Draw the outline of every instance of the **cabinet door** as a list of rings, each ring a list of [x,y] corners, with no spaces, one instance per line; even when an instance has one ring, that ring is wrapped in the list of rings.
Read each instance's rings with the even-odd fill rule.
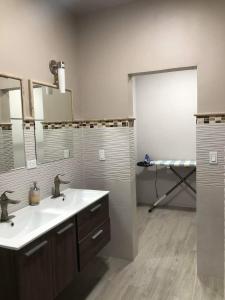
[[[51,248],[49,240],[46,235],[29,245],[17,254],[17,273],[18,277],[19,299],[22,300],[53,300],[53,290],[52,271]]]
[[[14,252],[7,249],[0,248],[0,296],[1,294],[0,299],[7,300],[16,300],[18,299],[17,288],[17,280],[14,259]]]
[[[55,296],[56,296],[69,284],[70,284],[74,277],[77,272],[77,262],[76,239],[76,235],[75,218],[73,218],[65,222],[55,229],[54,234],[53,246],[54,262],[53,264],[54,268],[54,274]]]

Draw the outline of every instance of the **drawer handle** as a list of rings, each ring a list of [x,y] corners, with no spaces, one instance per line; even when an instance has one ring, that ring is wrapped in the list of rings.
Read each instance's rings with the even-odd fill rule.
[[[62,234],[71,228],[74,227],[74,223],[71,223],[69,224],[60,230],[56,232],[58,233],[56,234],[61,235]]]
[[[29,257],[36,253],[37,252],[41,249],[48,244],[48,241],[44,240],[46,241],[43,241],[43,242],[36,246],[32,249],[25,253],[25,256]]]
[[[91,214],[92,213],[101,208],[101,206],[103,205],[99,204],[97,205],[91,209],[90,210]]]
[[[98,237],[103,233],[103,230],[99,230],[96,234],[92,236],[92,240],[94,240]]]

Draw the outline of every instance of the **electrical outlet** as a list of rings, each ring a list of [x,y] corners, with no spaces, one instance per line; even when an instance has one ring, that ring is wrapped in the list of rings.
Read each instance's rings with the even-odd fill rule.
[[[105,155],[105,150],[104,149],[100,149],[99,152],[99,160],[101,161],[105,161],[106,160]]]
[[[36,160],[27,160],[27,169],[32,169],[37,167],[37,163]]]

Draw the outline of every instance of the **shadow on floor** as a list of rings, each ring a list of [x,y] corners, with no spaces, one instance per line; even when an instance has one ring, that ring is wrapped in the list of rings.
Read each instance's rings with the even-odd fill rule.
[[[109,269],[105,259],[100,257],[96,257],[84,270],[75,277],[73,281],[56,299],[57,300],[83,300],[87,298],[87,297]]]

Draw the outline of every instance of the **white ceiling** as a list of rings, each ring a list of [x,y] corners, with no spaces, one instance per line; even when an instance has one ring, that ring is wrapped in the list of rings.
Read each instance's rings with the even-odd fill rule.
[[[117,6],[123,4],[125,4],[136,0],[57,0],[58,3],[63,6],[69,9],[75,13],[78,14],[85,14],[91,12],[97,11],[102,9]]]

